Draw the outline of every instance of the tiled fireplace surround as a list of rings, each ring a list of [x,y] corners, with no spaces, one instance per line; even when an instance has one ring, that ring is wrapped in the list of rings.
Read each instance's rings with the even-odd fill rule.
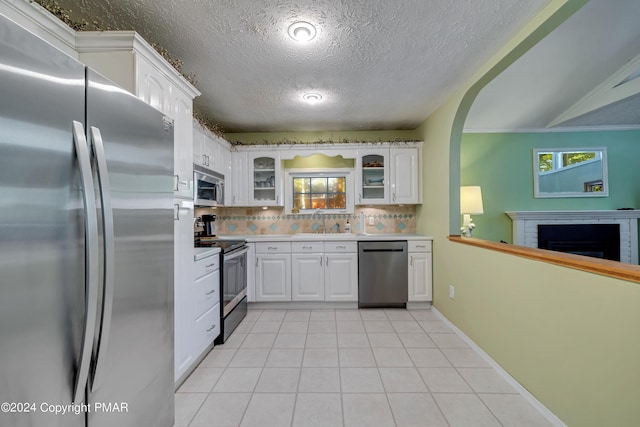
[[[325,214],[315,218],[309,214],[286,214],[283,208],[274,207],[266,209],[259,208],[196,208],[195,214],[197,218],[204,214],[217,214],[217,219],[215,223],[215,235],[258,235],[279,234],[312,233],[317,230],[322,232],[323,216],[327,232],[331,232],[333,227],[338,223],[340,232],[344,233],[346,220],[349,219],[351,225],[352,233],[361,233],[361,227],[359,219],[360,212],[364,212],[367,218],[374,216],[374,225],[366,225],[366,232],[372,234],[402,233],[407,234],[416,232],[416,206],[383,206],[379,207],[356,207],[354,214]],[[197,227],[195,231],[201,231]]]
[[[538,224],[551,224],[555,225],[566,224],[620,224],[620,261],[625,263],[638,264],[638,220],[640,216],[640,210],[598,210],[588,211],[510,211],[505,213],[512,219],[513,244],[536,248],[538,247]]]

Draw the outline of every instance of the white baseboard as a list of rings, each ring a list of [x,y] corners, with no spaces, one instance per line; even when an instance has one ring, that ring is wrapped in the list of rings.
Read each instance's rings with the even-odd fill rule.
[[[453,330],[493,368],[497,371],[500,376],[506,381],[533,406],[553,425],[557,427],[568,427],[559,418],[538,400],[524,387],[517,381],[482,349],[457,327],[452,323],[440,312],[432,305],[431,310],[438,316]]]

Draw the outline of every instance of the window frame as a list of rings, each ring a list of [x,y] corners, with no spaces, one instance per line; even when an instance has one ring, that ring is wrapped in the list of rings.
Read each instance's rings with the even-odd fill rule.
[[[285,212],[290,215],[293,207],[293,178],[326,178],[345,177],[346,181],[345,193],[346,199],[346,209],[320,209],[324,214],[353,214],[355,210],[354,187],[355,170],[348,168],[314,169],[304,168],[306,169],[285,169]],[[302,209],[297,213],[302,214],[313,214],[317,209]]]

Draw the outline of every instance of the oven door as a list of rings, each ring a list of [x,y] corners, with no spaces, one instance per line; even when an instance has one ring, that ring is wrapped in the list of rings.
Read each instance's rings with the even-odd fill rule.
[[[223,269],[222,298],[222,316],[226,317],[246,295],[247,281],[247,257],[248,247],[245,246],[223,256]]]

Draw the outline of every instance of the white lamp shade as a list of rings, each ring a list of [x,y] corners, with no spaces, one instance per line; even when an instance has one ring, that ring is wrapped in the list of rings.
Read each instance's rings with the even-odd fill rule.
[[[481,186],[461,186],[460,189],[460,208],[462,214],[483,214],[483,207],[481,190]]]

